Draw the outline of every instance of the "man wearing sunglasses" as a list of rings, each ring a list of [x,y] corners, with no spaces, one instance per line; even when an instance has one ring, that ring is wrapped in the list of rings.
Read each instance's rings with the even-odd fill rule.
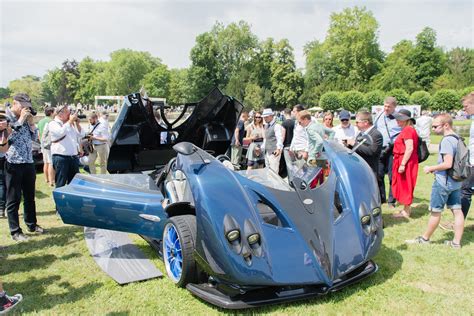
[[[350,123],[351,113],[346,110],[341,110],[339,114],[339,118],[341,123],[334,128],[335,134],[334,138],[340,143],[346,145],[348,141],[350,141],[354,140],[358,132],[358,131],[357,127],[355,127]]]

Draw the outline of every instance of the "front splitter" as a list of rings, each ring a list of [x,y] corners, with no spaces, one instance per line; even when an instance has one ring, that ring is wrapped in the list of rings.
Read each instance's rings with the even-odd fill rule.
[[[337,281],[330,287],[322,285],[293,286],[279,287],[271,287],[250,291],[244,294],[231,297],[221,292],[214,286],[207,284],[188,284],[186,287],[192,294],[212,304],[227,309],[242,309],[298,300],[306,299],[324,295],[333,292],[340,290],[344,287],[357,282],[374,273],[378,270],[378,266],[372,261],[368,261],[365,265],[348,274],[346,278]]]

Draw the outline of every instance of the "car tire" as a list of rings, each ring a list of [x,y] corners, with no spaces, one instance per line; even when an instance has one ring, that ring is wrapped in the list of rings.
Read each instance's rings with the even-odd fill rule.
[[[196,234],[196,217],[192,215],[183,215],[179,216],[171,217],[166,224],[163,233],[163,258],[168,276],[175,283],[180,287],[184,287],[189,283],[195,283],[197,279],[197,269],[193,254],[195,248]]]

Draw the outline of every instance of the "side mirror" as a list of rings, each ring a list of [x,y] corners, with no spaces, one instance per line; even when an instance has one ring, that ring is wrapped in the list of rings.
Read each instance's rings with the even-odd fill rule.
[[[188,156],[196,152],[197,150],[193,144],[188,142],[181,142],[173,146],[173,149],[180,154]]]

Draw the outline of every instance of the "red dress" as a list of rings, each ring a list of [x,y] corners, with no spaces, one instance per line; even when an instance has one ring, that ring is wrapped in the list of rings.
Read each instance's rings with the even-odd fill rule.
[[[393,158],[392,177],[392,193],[395,199],[402,205],[411,205],[413,200],[413,194],[417,179],[418,171],[418,155],[417,151],[418,145],[418,136],[416,130],[411,126],[406,126],[395,140],[393,152],[394,160]],[[398,170],[401,164],[406,147],[404,141],[411,138],[413,141],[414,148],[410,158],[406,164],[404,173],[399,173]]]

